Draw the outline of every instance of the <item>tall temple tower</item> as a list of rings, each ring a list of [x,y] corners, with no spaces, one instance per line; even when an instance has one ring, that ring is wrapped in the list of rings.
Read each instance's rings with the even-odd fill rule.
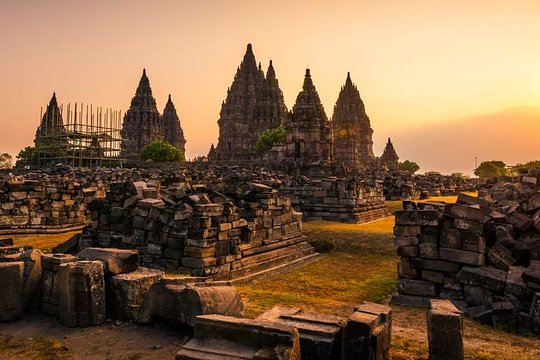
[[[248,44],[246,52],[234,78],[233,82],[227,93],[227,97],[222,106],[218,122],[219,128],[219,136],[218,143],[215,149],[215,157],[217,161],[242,160],[249,160],[254,158],[254,151],[256,142],[264,130],[276,127],[284,123],[288,113],[272,62],[270,62],[266,76],[256,61],[251,44]]]
[[[36,131],[34,143],[37,145],[50,145],[55,142],[59,140],[54,138],[64,133],[65,131],[61,110],[58,105],[56,95],[54,92],[53,95],[49,103],[45,112],[42,117],[41,122]]]
[[[132,99],[130,107],[126,113],[123,120],[123,127],[121,133],[123,140],[123,146],[122,157],[130,159],[138,159],[140,152],[145,145],[163,137],[163,130],[161,118],[150,86],[149,80],[144,69],[138,86],[135,95]]]
[[[390,138],[388,138],[388,140],[384,150],[383,153],[380,158],[380,162],[385,165],[388,169],[397,169],[398,165],[399,158],[396,151]]]
[[[366,113],[364,104],[361,98],[358,90],[351,80],[350,73],[348,73],[345,84],[341,89],[336,103],[334,109],[334,113],[332,118],[333,132],[333,144],[334,158],[337,164],[342,164],[353,169],[361,169],[370,165],[375,158],[373,151],[373,142],[372,137],[373,131],[370,124],[370,119]]]
[[[286,128],[287,158],[297,159],[304,164],[317,163],[325,163],[333,160],[332,149],[332,129],[311,77],[310,70],[306,68],[306,71],[302,90],[298,95],[290,117],[286,123]]]
[[[287,108],[285,104],[283,95],[278,82],[271,59],[269,65],[265,79],[258,95],[254,126],[254,131],[257,135],[257,139],[263,131],[270,128],[274,128],[283,125],[288,114]]]
[[[164,139],[185,154],[185,146],[186,142],[181,124],[174,105],[171,99],[171,95],[169,95],[168,100],[164,109],[162,118],[162,122]]]
[[[257,100],[257,96],[264,83],[264,73],[257,65],[255,57],[252,50],[252,45],[248,43],[246,52],[240,65],[238,68],[232,84],[228,90],[226,99],[222,105],[218,122],[219,128],[219,133],[218,144],[216,148],[217,160],[241,160],[250,156],[256,141],[255,136],[251,132],[256,111]]]

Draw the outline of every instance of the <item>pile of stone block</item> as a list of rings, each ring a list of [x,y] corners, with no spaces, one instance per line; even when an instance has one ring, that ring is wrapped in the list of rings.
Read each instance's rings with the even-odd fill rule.
[[[382,360],[388,359],[391,340],[391,310],[389,306],[365,302],[355,308],[354,312],[348,318],[305,311],[295,308],[276,306],[253,320],[211,315],[196,317],[194,338],[184,345],[177,355],[176,359],[217,359],[234,358],[257,359],[314,359],[327,360],[350,359]]]
[[[396,224],[394,230],[394,241],[397,253],[401,258],[398,264],[398,294],[391,300],[396,304],[419,306],[427,306],[430,298],[451,299],[459,309],[472,318],[509,331],[528,330],[539,330],[540,318],[535,310],[535,300],[540,289],[540,193],[536,177],[523,176],[517,182],[502,182],[488,190],[481,190],[478,197],[460,194],[456,204],[404,202],[404,210],[396,212]]]
[[[443,175],[438,173],[414,174],[404,171],[395,171],[381,174],[371,175],[383,179],[384,195],[387,200],[408,200],[425,199],[436,196],[445,196],[456,195],[462,192],[472,192],[476,190],[478,180],[476,179],[450,175]]]
[[[321,220],[359,223],[371,221],[389,216],[388,208],[385,202],[382,185],[378,184],[368,184],[353,178],[334,178],[312,179],[301,177],[287,183],[281,187],[283,192],[290,195],[293,206],[303,212],[306,219],[315,220]]]
[[[295,211],[289,198],[280,195],[276,190],[262,184],[250,183],[246,190],[240,191],[241,198],[225,195],[206,186],[183,183],[164,189],[158,181],[112,184],[105,200],[93,203],[93,228],[97,234],[94,246],[137,249],[141,255],[141,265],[162,270],[174,270],[197,277],[212,278],[216,280],[227,280],[251,276],[269,269],[304,259],[311,259],[315,254],[314,248],[302,239],[302,214]]]
[[[84,327],[102,324],[108,318],[133,321],[146,324],[157,321],[163,321],[174,324],[193,326],[195,316],[207,314],[220,314],[230,316],[243,316],[243,303],[237,291],[229,286],[221,286],[191,285],[164,278],[163,271],[138,267],[138,253],[134,250],[91,248],[84,249],[75,256],[66,254],[44,254],[27,246],[15,247],[10,239],[0,239],[0,258],[0,321],[13,321],[23,316],[24,312],[40,310],[44,313],[57,317],[63,325],[73,327]]]
[[[78,182],[68,181],[13,180],[0,183],[0,230],[31,229],[54,229],[75,227],[87,224],[90,216],[88,205],[96,196],[96,188],[84,188]]]

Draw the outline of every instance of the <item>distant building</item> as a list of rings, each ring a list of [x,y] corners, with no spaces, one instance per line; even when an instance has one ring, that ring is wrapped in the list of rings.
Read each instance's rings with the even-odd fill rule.
[[[385,148],[382,155],[381,154],[380,160],[381,164],[385,165],[386,167],[387,168],[392,170],[398,168],[399,160],[399,158],[392,142],[390,138],[389,137]]]

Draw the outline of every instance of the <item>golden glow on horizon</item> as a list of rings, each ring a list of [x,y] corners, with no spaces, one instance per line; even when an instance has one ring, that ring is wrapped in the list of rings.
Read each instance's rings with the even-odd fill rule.
[[[387,136],[391,136],[401,159],[424,158],[417,145],[424,140],[411,135],[411,128],[425,132],[440,123],[481,114],[495,114],[509,108],[540,105],[540,22],[540,1],[404,1],[380,2],[349,0],[339,1],[187,1],[106,1],[78,2],[54,0],[1,2],[0,7],[0,43],[2,82],[0,89],[3,118],[0,122],[0,150],[14,154],[32,142],[39,119],[39,111],[56,91],[60,103],[80,101],[127,111],[142,71],[145,66],[161,112],[170,92],[187,138],[187,158],[207,153],[211,143],[217,141],[219,108],[244,53],[246,44],[251,41],[257,59],[265,70],[271,58],[287,104],[291,108],[302,83],[305,66],[309,63],[314,81],[329,117],[348,70],[358,87],[372,121],[376,153],[381,154]],[[442,145],[433,151],[433,158],[420,161],[423,170],[470,171],[471,165],[448,165],[457,157]],[[505,161],[510,162],[540,158],[539,146],[526,152],[509,148]],[[475,156],[481,158],[498,144],[486,142],[487,147],[461,154],[464,163]],[[522,136],[531,136],[536,125],[532,123]],[[446,139],[448,145],[458,143],[460,139]]]

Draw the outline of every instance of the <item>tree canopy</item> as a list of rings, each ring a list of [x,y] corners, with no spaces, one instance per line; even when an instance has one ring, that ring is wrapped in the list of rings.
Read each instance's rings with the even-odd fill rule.
[[[419,165],[417,163],[407,160],[404,161],[399,163],[399,169],[401,170],[408,171],[412,173],[414,173],[420,169]]]
[[[171,144],[166,141],[162,139],[160,139],[144,146],[140,153],[140,158],[143,160],[150,160],[156,162],[164,162],[185,161],[185,154]]]
[[[511,175],[511,174],[505,163],[502,161],[491,160],[493,161],[484,161],[474,170],[474,174],[480,178],[485,179],[483,178],[488,178],[502,176],[507,176]]]
[[[283,125],[281,125],[275,128],[266,129],[260,136],[256,143],[255,150],[255,154],[260,154],[270,149],[277,144],[281,144],[285,142],[286,131]]]

